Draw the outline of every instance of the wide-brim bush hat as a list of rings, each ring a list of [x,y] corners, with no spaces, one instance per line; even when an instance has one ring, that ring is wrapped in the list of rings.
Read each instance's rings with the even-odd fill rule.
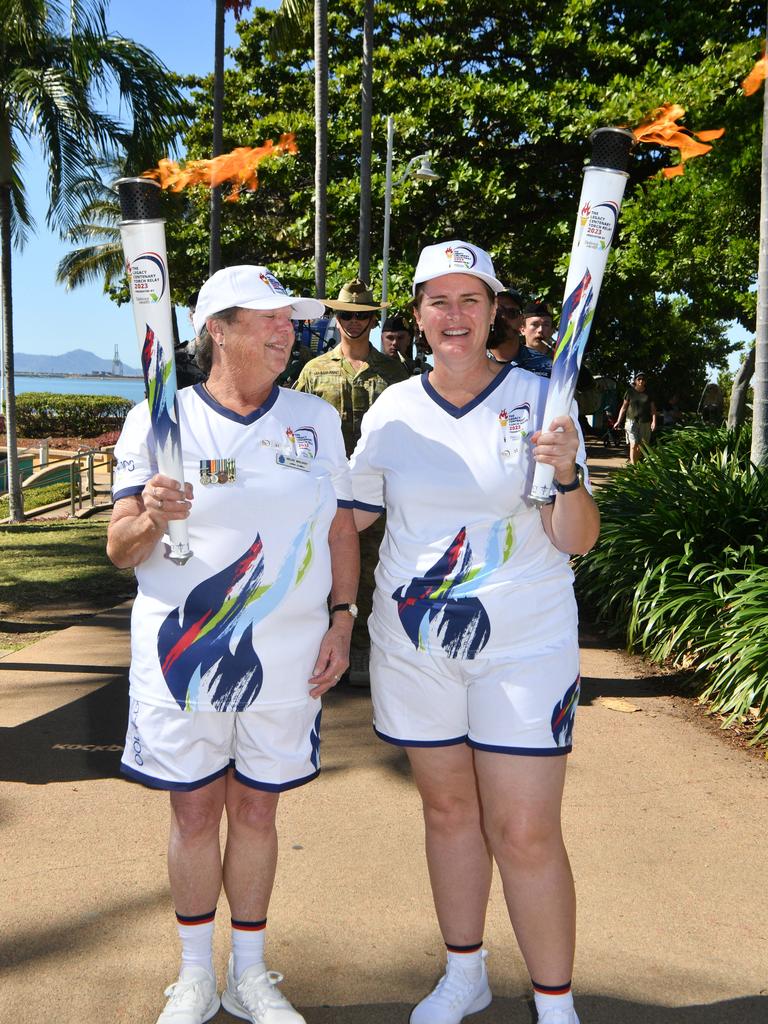
[[[505,285],[497,279],[490,255],[481,248],[459,240],[453,240],[427,246],[421,251],[414,276],[412,293],[415,297],[416,286],[447,274],[462,273],[480,278],[497,294],[505,290]]]
[[[343,284],[337,299],[327,299],[323,300],[326,306],[338,311],[368,311],[373,312],[389,307],[389,302],[376,303],[369,285],[357,278]]]
[[[238,307],[248,309],[276,309],[291,307],[291,319],[306,320],[320,318],[324,313],[324,305],[322,301],[310,298],[291,296],[266,266],[240,265],[222,269],[213,274],[200,289],[193,317],[194,330],[199,334],[208,318],[229,308]]]

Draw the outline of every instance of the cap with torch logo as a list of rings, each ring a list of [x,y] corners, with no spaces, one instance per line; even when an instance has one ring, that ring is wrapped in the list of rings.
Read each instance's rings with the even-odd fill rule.
[[[176,383],[170,293],[168,274],[164,222],[160,215],[160,185],[147,178],[125,178],[114,182],[121,204],[121,236],[151,420],[159,472],[183,483],[183,464],[176,395]],[[170,521],[167,526],[170,543],[169,559],[182,566],[191,556],[186,521]]]

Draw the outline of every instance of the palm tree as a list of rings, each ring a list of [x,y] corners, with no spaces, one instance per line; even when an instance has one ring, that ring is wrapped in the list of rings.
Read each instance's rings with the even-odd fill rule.
[[[138,171],[153,164],[181,128],[182,97],[166,69],[148,50],[125,38],[107,34],[105,0],[4,0],[0,41],[0,295],[5,346],[6,418],[10,519],[16,522],[23,520],[23,505],[17,453],[13,347],[12,248],[22,244],[25,230],[33,226],[25,203],[18,138],[34,139],[40,144],[48,171],[49,205],[47,223],[63,232],[77,214],[77,198],[72,186],[86,174],[94,150],[105,154],[123,153],[128,166]],[[132,124],[123,124],[97,109],[96,103],[114,83],[122,101],[132,114]]]
[[[73,191],[83,196],[77,220],[66,232],[66,239],[80,245],[66,254],[59,262],[56,272],[56,283],[65,285],[68,291],[92,281],[102,281],[106,290],[122,278],[124,271],[124,261],[119,224],[121,219],[120,203],[114,189],[98,175],[90,175],[74,183]],[[126,175],[120,165],[109,160],[101,165],[108,183]]]
[[[216,0],[214,36],[215,45],[214,62],[213,97],[212,157],[219,156],[223,151],[224,58],[225,18],[226,11],[232,11],[238,20],[245,9],[250,8],[251,0]],[[210,205],[209,275],[213,275],[221,266],[221,219],[222,205],[221,186],[211,188]]]
[[[315,271],[316,293],[319,298],[325,295],[327,236],[328,56],[327,0],[282,0],[270,33],[270,44],[275,53],[295,47],[297,38],[304,32],[312,10],[314,18],[315,111],[316,140],[315,161]],[[374,16],[374,0],[365,0],[363,40],[362,75],[359,250],[360,277],[368,281],[370,268],[372,75]]]

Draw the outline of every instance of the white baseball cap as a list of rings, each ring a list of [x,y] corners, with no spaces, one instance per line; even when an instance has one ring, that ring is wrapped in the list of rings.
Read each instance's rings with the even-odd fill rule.
[[[452,240],[428,246],[421,250],[414,277],[412,293],[415,297],[416,285],[429,281],[447,274],[462,273],[480,278],[497,294],[506,288],[496,277],[492,261],[488,253],[478,247],[459,240]]]
[[[249,309],[278,309],[291,306],[291,319],[315,319],[323,316],[325,309],[323,302],[315,299],[290,296],[274,275],[264,266],[240,265],[219,270],[206,281],[200,290],[192,319],[195,330],[198,335],[208,318],[226,309],[237,307]]]

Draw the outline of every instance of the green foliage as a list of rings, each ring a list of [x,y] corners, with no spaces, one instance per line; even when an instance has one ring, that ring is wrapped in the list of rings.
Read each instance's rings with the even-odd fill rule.
[[[760,98],[743,98],[738,85],[757,56],[765,12],[753,0],[704,1],[693,14],[683,5],[573,0],[553,4],[465,0],[450,5],[433,0],[382,1],[376,5],[372,187],[374,218],[371,252],[381,254],[387,113],[396,115],[395,181],[410,157],[429,150],[442,180],[430,184],[409,178],[392,194],[390,294],[394,306],[408,307],[413,266],[422,245],[447,237],[468,237],[492,251],[500,275],[531,295],[559,304],[590,131],[604,124],[634,125],[663,102],[678,101],[689,110],[684,123],[692,128],[729,127],[707,156],[689,162],[684,176],[667,181],[653,175],[677,157],[643,146],[633,158],[619,241],[610,262],[592,335],[590,358],[592,370],[623,379],[640,365],[684,401],[699,397],[708,365],[723,365],[729,349],[724,324],[753,317],[757,248]],[[225,82],[224,149],[256,144],[290,130],[296,134],[300,154],[263,169],[259,191],[224,209],[223,263],[266,262],[296,291],[313,288],[313,62],[307,34],[296,32],[293,48],[275,58],[268,42],[274,13],[256,9],[238,25],[241,37]],[[330,12],[328,295],[356,271],[359,198],[361,12],[358,4],[340,0]],[[202,191],[190,195],[186,212],[168,227],[173,284],[180,299],[207,277],[208,195]],[[208,156],[211,134],[211,79],[198,82],[196,119],[185,139],[191,157]],[[375,285],[381,274],[381,258],[371,261]]]
[[[40,392],[30,392],[18,396],[16,402],[18,435],[30,438],[42,438],[52,436],[71,436],[87,438],[94,438],[120,428],[133,404],[129,399],[114,396],[57,394]]]
[[[26,490],[27,502],[27,511],[70,498],[70,483],[57,483]],[[7,496],[0,497],[0,519],[7,518],[9,514],[9,500]]]
[[[732,720],[741,720],[757,707],[756,739],[768,737],[768,522],[768,473],[749,464],[750,433],[731,434],[724,429],[687,428],[673,433],[664,443],[648,451],[642,463],[618,472],[597,497],[602,519],[601,537],[594,551],[579,560],[576,567],[578,593],[599,618],[623,632],[630,647],[659,662],[669,661],[697,669],[704,697]]]
[[[0,527],[0,604],[6,618],[13,619],[17,612],[55,608],[63,617],[73,604],[79,608],[91,607],[94,611],[113,606],[135,594],[136,586],[133,570],[117,570],[106,556],[106,523],[89,520],[69,522],[32,522],[19,525]]]

